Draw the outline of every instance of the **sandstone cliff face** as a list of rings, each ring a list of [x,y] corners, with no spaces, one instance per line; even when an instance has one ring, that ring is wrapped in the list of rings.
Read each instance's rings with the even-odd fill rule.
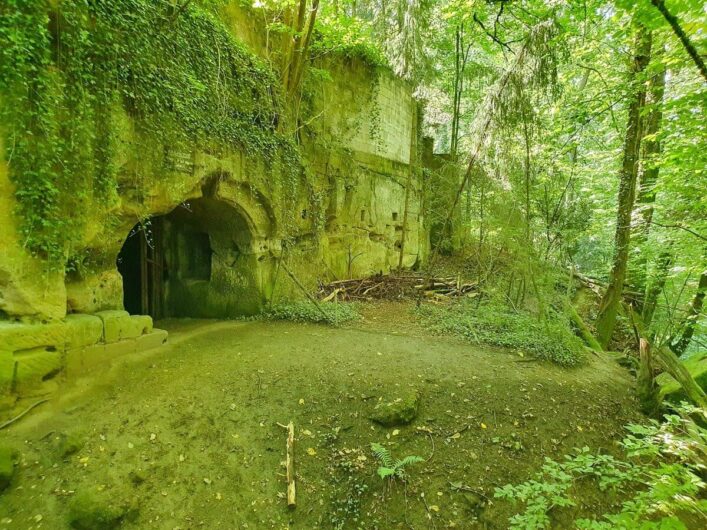
[[[331,78],[310,83],[310,119],[300,143],[302,169],[300,175],[283,177],[290,169],[236,149],[218,148],[209,153],[190,145],[164,145],[144,135],[125,108],[109,108],[117,147],[114,162],[118,169],[118,187],[107,201],[83,200],[80,212],[65,212],[69,216],[82,214],[89,219],[78,242],[68,251],[81,257],[86,264],[73,273],[50,272],[41,259],[28,253],[18,229],[17,203],[12,179],[13,163],[9,146],[0,149],[0,309],[7,318],[61,319],[68,313],[122,309],[124,286],[115,261],[135,225],[142,225],[149,240],[151,221],[166,222],[159,244],[165,246],[164,258],[176,262],[190,259],[190,243],[184,240],[181,249],[171,241],[182,229],[168,219],[189,210],[189,202],[206,197],[223,212],[201,211],[198,229],[209,237],[212,271],[207,282],[193,282],[188,278],[160,278],[167,284],[158,296],[175,297],[166,307],[197,302],[194,316],[225,316],[254,312],[271,297],[295,294],[289,280],[274,276],[278,260],[283,256],[305,283],[312,285],[316,279],[362,275],[396,267],[403,230],[405,191],[415,124],[415,106],[409,87],[386,71],[370,67],[355,59],[330,59],[320,66],[329,70]],[[412,180],[404,263],[408,267],[423,257],[426,237],[422,226],[418,178]],[[231,31],[256,54],[263,54],[261,30],[233,3],[223,13]],[[218,224],[227,223],[228,210],[239,233],[230,239]],[[157,316],[185,313],[166,310]],[[154,174],[155,164],[168,170]],[[167,273],[171,263],[162,264]],[[288,249],[283,254],[283,239]]]
[[[98,110],[109,118],[116,185],[100,196],[84,191],[79,184],[69,193],[57,177],[58,194],[76,194],[64,201],[62,214],[67,220],[82,218],[78,231],[63,247],[68,267],[51,267],[41,254],[28,248],[18,196],[17,173],[21,170],[7,130],[0,134],[0,324],[0,386],[6,391],[17,386],[17,372],[26,373],[25,381],[41,380],[56,372],[61,353],[71,349],[64,338],[32,340],[20,349],[11,347],[9,337],[35,333],[36,322],[55,323],[71,331],[66,316],[128,309],[131,314],[149,314],[157,318],[176,316],[223,318],[256,313],[266,304],[302,295],[288,276],[279,271],[282,262],[308,287],[315,287],[316,281],[365,275],[397,267],[402,239],[405,233],[403,265],[409,267],[424,259],[427,239],[421,212],[421,185],[418,173],[410,181],[407,229],[403,228],[411,155],[415,151],[417,111],[409,86],[385,70],[367,65],[359,59],[327,57],[315,65],[330,75],[306,80],[307,102],[294,158],[278,157],[266,151],[256,153],[205,138],[199,145],[183,141],[167,143],[146,133],[130,107],[122,103]],[[221,13],[231,33],[257,57],[264,57],[262,29],[233,2]],[[86,175],[76,175],[75,183],[85,182]],[[52,76],[61,76],[61,69],[53,66]],[[0,106],[11,99],[0,93]],[[100,336],[91,344],[106,344]]]

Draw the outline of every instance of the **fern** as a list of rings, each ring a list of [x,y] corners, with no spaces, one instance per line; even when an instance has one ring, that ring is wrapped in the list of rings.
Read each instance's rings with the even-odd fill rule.
[[[422,457],[411,455],[407,456],[402,459],[395,460],[388,449],[378,443],[372,443],[371,448],[374,455],[382,465],[377,468],[377,473],[382,479],[391,478],[396,478],[405,479],[405,468],[410,465],[424,461]]]
[[[394,461],[390,452],[387,448],[378,443],[372,443],[371,448],[375,457],[386,467],[392,468],[394,465]]]

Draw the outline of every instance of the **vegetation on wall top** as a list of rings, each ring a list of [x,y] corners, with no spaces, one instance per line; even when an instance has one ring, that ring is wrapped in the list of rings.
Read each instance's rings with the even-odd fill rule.
[[[117,191],[115,110],[121,106],[134,118],[137,132],[167,147],[187,141],[198,148],[216,145],[243,148],[247,154],[262,154],[267,160],[279,156],[291,161],[284,167],[298,168],[296,150],[289,140],[277,133],[282,106],[277,77],[269,67],[237,42],[215,13],[218,2],[189,2],[181,5],[145,0],[99,0],[88,3],[77,0],[64,0],[54,5],[43,2],[7,0],[0,9],[0,65],[1,120],[12,180],[16,184],[22,235],[26,248],[55,264],[63,264],[84,228],[88,201],[109,206]],[[152,168],[155,176],[169,169],[165,159],[160,167]]]

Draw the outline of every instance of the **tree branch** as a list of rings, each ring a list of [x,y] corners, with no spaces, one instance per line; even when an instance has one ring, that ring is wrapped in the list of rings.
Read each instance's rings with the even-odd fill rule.
[[[676,35],[680,40],[683,46],[688,53],[704,78],[707,81],[707,67],[704,61],[689,38],[680,25],[676,16],[669,12],[665,4],[664,0],[651,0],[652,4],[657,8],[671,27]]]
[[[707,237],[706,237],[699,233],[689,228],[679,224],[661,224],[652,219],[651,223],[662,228],[674,228],[683,230],[707,242]]]

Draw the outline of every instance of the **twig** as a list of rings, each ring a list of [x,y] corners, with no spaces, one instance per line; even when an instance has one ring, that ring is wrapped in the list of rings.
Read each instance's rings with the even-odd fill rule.
[[[436,529],[436,525],[433,517],[434,517],[431,513],[430,508],[427,502],[425,496],[423,491],[420,496],[422,500],[426,510],[428,517],[432,524],[433,529],[437,530]]]
[[[295,508],[296,504],[295,470],[294,467],[294,426],[293,422],[289,422],[286,426],[279,423],[277,425],[288,430],[288,435],[286,445],[286,473],[288,485],[287,490],[287,503],[289,508]]]
[[[450,487],[454,490],[471,492],[483,497],[487,500],[491,500],[484,493],[480,491],[470,487],[463,484],[459,485],[456,485],[451,482],[449,482]]]
[[[651,220],[651,224],[658,226],[662,228],[674,228],[683,230],[707,242],[707,237],[691,229],[680,224],[663,224],[659,223],[654,220]]]
[[[50,400],[48,399],[43,399],[38,401],[30,406],[24,411],[17,416],[7,421],[0,425],[0,430],[4,429],[4,428],[8,427],[20,419],[36,407]]]

